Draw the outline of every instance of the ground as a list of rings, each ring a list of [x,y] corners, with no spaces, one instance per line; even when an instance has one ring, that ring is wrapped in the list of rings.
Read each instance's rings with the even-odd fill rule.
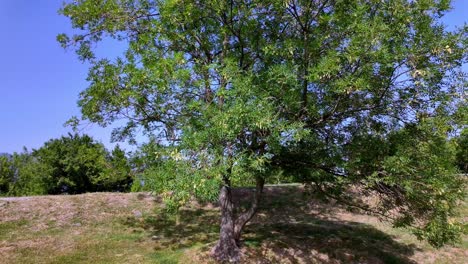
[[[215,205],[194,203],[175,216],[165,214],[161,202],[156,198],[146,193],[90,193],[81,195],[43,196],[12,198],[0,198],[0,263],[182,263],[212,263],[208,255],[217,238],[219,210]],[[418,241],[405,230],[396,229],[372,216],[349,211],[331,202],[322,202],[307,196],[299,186],[266,187],[266,196],[261,211],[245,229],[242,249],[244,263],[454,263],[464,263],[468,257],[468,237],[464,236],[461,244],[436,250],[426,243]],[[462,215],[466,219],[468,209],[465,203]],[[242,197],[248,190],[239,193]]]

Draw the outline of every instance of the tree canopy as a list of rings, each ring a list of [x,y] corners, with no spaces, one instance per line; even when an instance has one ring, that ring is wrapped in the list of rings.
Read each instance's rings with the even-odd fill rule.
[[[31,152],[25,148],[24,148],[22,152],[0,157],[0,196],[42,195],[48,193],[48,190],[51,183],[51,179],[49,175],[50,170],[45,164],[38,162]]]
[[[455,170],[454,149],[448,138],[457,134],[467,121],[466,100],[463,96],[467,78],[461,67],[467,61],[468,29],[466,25],[449,32],[440,20],[450,9],[450,0],[389,1],[373,0],[277,0],[262,1],[208,0],[78,0],[64,5],[60,12],[69,18],[77,33],[71,36],[61,34],[56,38],[65,47],[74,47],[80,59],[90,64],[89,85],[80,95],[81,118],[105,126],[119,120],[127,120],[126,125],[114,131],[114,139],[134,138],[140,129],[155,140],[161,164],[152,175],[155,188],[175,207],[182,205],[192,196],[209,199],[219,194],[222,214],[220,240],[212,252],[217,259],[237,261],[239,257],[238,245],[242,228],[256,211],[264,182],[278,171],[310,186],[315,191],[342,201],[354,202],[344,196],[352,185],[363,193],[377,194],[381,202],[374,207],[360,207],[392,220],[398,226],[410,226],[418,236],[437,246],[455,240],[461,226],[450,222],[457,202],[464,194],[464,183]],[[257,185],[251,208],[244,212],[236,212],[231,199],[231,187]],[[125,43],[126,51],[116,59],[100,58],[94,52],[95,45],[105,39],[112,39]]]
[[[129,191],[133,180],[130,165],[125,152],[117,145],[111,153],[107,151],[102,143],[97,142],[88,135],[69,134],[69,135],[47,141],[41,148],[30,151],[26,149],[21,153],[14,153],[13,155],[0,157],[0,195],[20,196],[25,195],[58,194],[66,193],[71,194],[100,191]]]

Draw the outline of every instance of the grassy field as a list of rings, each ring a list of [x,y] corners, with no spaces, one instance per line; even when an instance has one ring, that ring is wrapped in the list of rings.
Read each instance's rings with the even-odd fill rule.
[[[30,198],[0,199],[0,263],[174,263],[212,263],[208,255],[217,238],[218,228],[218,209],[212,205],[202,205],[195,203],[181,211],[178,217],[165,215],[160,201],[145,193],[92,193],[73,196],[43,196]],[[263,208],[246,228],[242,247],[245,263],[465,263],[468,258],[468,240],[466,236],[460,245],[448,246],[438,250],[431,248],[428,244],[418,241],[404,230],[395,229],[371,216],[350,212],[333,203],[324,203],[306,197],[298,186],[267,188]],[[462,215],[466,218],[468,211],[465,204]]]

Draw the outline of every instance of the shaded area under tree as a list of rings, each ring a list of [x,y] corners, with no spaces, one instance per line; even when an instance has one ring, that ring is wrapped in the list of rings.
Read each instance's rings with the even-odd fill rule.
[[[268,187],[265,192],[265,201],[260,212],[245,228],[241,248],[244,254],[243,262],[270,263],[296,263],[300,262],[304,263],[417,263],[410,257],[419,249],[414,245],[407,245],[396,240],[396,238],[368,224],[335,218],[334,214],[338,212],[345,212],[344,208],[332,203],[325,203],[314,198],[307,196],[299,186],[290,187]],[[180,249],[201,246],[203,254],[209,255],[210,247],[217,241],[219,229],[219,211],[211,205],[205,205],[200,209],[186,208],[180,211],[178,216],[164,214],[163,208],[158,208],[155,213],[139,219],[135,217],[128,217],[124,222],[128,227],[137,229],[142,228],[153,238],[155,251],[165,248]],[[234,193],[236,203],[242,205],[248,197],[249,189],[237,189]]]

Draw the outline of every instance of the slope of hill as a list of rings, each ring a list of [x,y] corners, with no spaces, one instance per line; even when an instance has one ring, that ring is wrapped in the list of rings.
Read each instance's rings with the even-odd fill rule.
[[[202,205],[195,203],[189,208],[185,208],[178,217],[164,215],[160,201],[145,193],[92,193],[74,196],[51,196],[0,198],[0,263],[212,263],[207,255],[217,239],[218,227],[218,211],[215,205]],[[245,229],[243,244],[244,262],[250,263],[463,263],[468,257],[468,241],[465,237],[462,245],[455,247],[448,246],[438,250],[418,241],[403,230],[395,229],[371,216],[349,212],[333,203],[323,203],[306,197],[298,186],[276,188],[267,187],[264,208]],[[297,207],[290,207],[292,202],[300,203]],[[464,216],[467,211],[465,205]]]

